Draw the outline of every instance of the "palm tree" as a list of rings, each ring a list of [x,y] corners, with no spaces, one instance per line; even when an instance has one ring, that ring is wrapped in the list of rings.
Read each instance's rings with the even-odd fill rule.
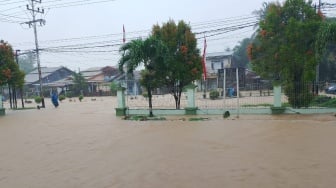
[[[127,64],[127,73],[133,73],[134,70],[141,65],[143,65],[145,69],[140,76],[142,76],[141,83],[146,89],[147,91],[149,102],[149,116],[151,117],[153,116],[152,105],[152,90],[160,85],[161,81],[163,77],[162,71],[164,70],[164,64],[166,59],[167,49],[163,42],[151,36],[145,40],[139,39],[133,40],[130,42],[123,45],[119,50],[123,55],[119,62],[119,69],[122,73],[124,71],[123,67]]]

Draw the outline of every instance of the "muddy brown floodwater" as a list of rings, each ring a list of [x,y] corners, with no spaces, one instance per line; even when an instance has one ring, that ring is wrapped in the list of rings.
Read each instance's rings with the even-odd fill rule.
[[[0,118],[0,188],[7,188],[111,188],[256,188],[330,188],[336,186],[336,152],[335,148],[336,138],[336,118],[333,114],[317,115],[252,116],[242,115],[239,119],[235,118],[223,119],[219,116],[201,116],[211,118],[207,121],[183,121],[181,117],[168,117],[168,121],[125,121],[115,116],[114,110],[116,103],[115,98],[100,98],[94,101],[87,99],[82,102],[63,102],[58,109],[54,109],[49,102],[46,109],[36,110],[7,111],[7,115]]]

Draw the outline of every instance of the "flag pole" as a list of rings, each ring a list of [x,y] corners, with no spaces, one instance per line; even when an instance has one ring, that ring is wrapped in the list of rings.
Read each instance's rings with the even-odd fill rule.
[[[206,96],[207,82],[206,62],[206,51],[207,45],[206,40],[206,36],[204,36],[204,46],[202,60],[203,76],[204,86],[204,90],[203,97],[205,100]]]

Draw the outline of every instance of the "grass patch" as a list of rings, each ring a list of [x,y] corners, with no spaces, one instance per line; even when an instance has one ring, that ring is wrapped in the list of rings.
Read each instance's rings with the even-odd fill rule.
[[[164,117],[152,117],[140,115],[135,115],[133,116],[126,116],[125,115],[124,120],[139,121],[163,121],[167,119]]]
[[[322,96],[318,96],[314,98],[310,105],[313,106],[321,107],[332,108],[336,108],[336,98],[328,97],[329,96],[320,95]]]
[[[36,107],[26,107],[24,108],[11,109],[14,110],[19,110],[17,111],[22,110],[27,110],[36,109]]]
[[[209,120],[209,118],[199,117],[192,117],[194,118],[189,118],[189,121],[205,121]]]
[[[282,103],[282,107],[290,107],[292,106],[288,103]]]
[[[260,104],[245,104],[241,106],[243,107],[269,107],[274,106],[272,104],[264,103]]]

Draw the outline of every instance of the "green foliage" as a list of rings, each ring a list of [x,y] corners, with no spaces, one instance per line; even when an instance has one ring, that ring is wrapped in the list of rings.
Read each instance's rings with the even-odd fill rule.
[[[148,98],[148,93],[144,92],[142,94],[144,98]]]
[[[182,92],[182,89],[193,81],[201,78],[202,69],[200,53],[197,47],[197,41],[189,26],[185,22],[181,21],[176,25],[174,21],[171,20],[161,26],[157,25],[154,25],[152,31],[152,35],[145,40],[140,39],[134,40],[122,46],[119,51],[124,54],[119,62],[119,70],[123,71],[126,64],[127,66],[127,73],[131,73],[140,65],[144,65],[145,70],[142,73],[141,84],[145,87],[148,94],[150,110],[151,108],[151,91],[155,88],[162,86],[167,86],[174,96],[176,104],[176,108],[180,109],[180,100]]]
[[[334,44],[328,44],[326,48],[325,52],[322,57],[320,61],[319,70],[319,80],[329,81],[330,80],[336,80],[336,73],[335,75],[336,69],[336,43],[332,43]]]
[[[84,96],[83,95],[79,95],[79,97],[78,98],[80,102],[83,100]]]
[[[68,98],[72,98],[74,95],[72,91],[68,91],[66,94],[67,99]]]
[[[336,80],[336,73],[335,75],[336,69],[336,21],[334,20],[330,20],[332,21],[325,22],[321,27],[317,35],[317,39],[316,46],[317,49],[316,54],[317,60],[321,62],[319,67],[320,71],[320,80]]]
[[[164,121],[167,119],[164,117],[151,117],[140,115],[136,115],[134,116],[127,116],[124,118],[125,120],[140,121],[150,121],[148,120],[155,121]]]
[[[42,97],[38,96],[37,95],[34,99],[37,104],[40,104],[42,101]]]
[[[81,73],[74,73],[73,76],[73,83],[74,83],[71,88],[72,92],[73,92],[72,94],[76,95],[80,95],[84,93],[87,93],[88,91],[88,84],[84,77],[83,77]]]
[[[265,103],[261,103],[259,104],[244,104],[240,106],[245,107],[247,108],[250,107],[272,107],[273,105],[274,104]]]
[[[318,59],[321,59],[323,55],[326,51],[326,48],[328,44],[336,42],[336,22],[327,22],[323,23],[319,30],[317,35],[316,48],[316,55]]]
[[[334,98],[335,99],[330,99],[330,100],[320,105],[324,106],[322,107],[336,108],[336,99]]]
[[[210,120],[210,118],[198,117],[193,117],[188,119],[190,120],[188,121],[206,121]]]
[[[116,95],[117,91],[120,86],[120,84],[114,81],[110,84],[110,90],[112,94],[112,95]]]
[[[163,42],[155,37],[151,36],[145,40],[140,39],[132,40],[131,42],[127,43],[120,48],[120,52],[124,53],[119,62],[119,70],[123,71],[125,64],[127,68],[127,73],[132,73],[138,66],[143,65],[145,69],[141,73],[141,78],[140,83],[145,87],[148,94],[149,104],[149,109],[150,116],[153,116],[152,111],[152,90],[162,84],[164,68],[164,64],[166,60],[167,48]]]
[[[313,99],[313,95],[310,91],[308,86],[305,84],[298,82],[293,82],[295,83],[290,83],[286,85],[285,89],[285,93],[287,97],[288,95],[288,101],[290,105],[294,108],[308,107],[311,102]]]
[[[18,56],[18,60],[20,69],[21,70],[27,74],[28,73],[29,73],[35,69],[34,64],[36,63],[34,62],[35,56],[33,52],[30,52],[28,53],[27,54]]]
[[[59,95],[59,101],[61,101],[65,100],[66,96],[65,98],[65,95]]]
[[[3,41],[0,41],[0,86],[2,86],[8,84],[12,86],[22,88],[24,84],[24,79],[25,75],[23,71],[20,71],[20,70],[14,59],[14,55],[12,47],[7,43]]]
[[[219,92],[216,90],[211,90],[209,96],[210,94],[210,99],[213,100],[218,99],[219,95]]]
[[[336,108],[336,98],[332,98],[328,96],[319,96],[315,97],[311,103],[311,106],[325,107],[330,108]]]
[[[250,63],[249,56],[248,58],[247,50],[246,50],[251,42],[252,42],[252,39],[250,38],[246,38],[239,42],[239,45],[235,46],[233,50],[234,51],[233,56],[234,62],[237,63],[238,67],[243,67],[247,68],[251,66]]]
[[[248,49],[249,55],[252,61],[253,70],[264,78],[272,80],[276,84],[283,84],[287,91],[285,92],[288,97],[290,104],[294,107],[302,107],[307,106],[312,98],[309,90],[296,83],[301,83],[314,80],[315,76],[315,68],[317,64],[315,56],[315,48],[316,36],[323,18],[315,11],[310,2],[306,2],[301,0],[288,0],[282,5],[275,3],[267,4],[261,18],[258,31],[255,39]]]
[[[183,88],[188,85],[193,81],[201,78],[202,72],[202,68],[200,52],[197,46],[197,40],[194,33],[192,33],[190,26],[183,21],[180,21],[177,25],[173,20],[169,20],[169,21],[161,26],[157,25],[154,25],[152,31],[152,35],[163,41],[168,48],[168,57],[166,61],[165,66],[162,70],[164,70],[161,75],[163,76],[165,85],[171,92],[174,97],[177,109],[181,108],[180,107],[180,101]]]

